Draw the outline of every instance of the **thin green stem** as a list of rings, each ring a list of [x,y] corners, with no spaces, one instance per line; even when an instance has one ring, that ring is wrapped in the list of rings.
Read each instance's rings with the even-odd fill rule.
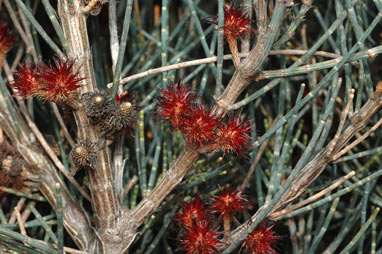
[[[340,253],[341,254],[346,254],[350,252],[350,251],[353,247],[359,240],[362,235],[363,235],[370,225],[375,219],[380,209],[381,208],[375,208],[375,210],[374,211],[365,224],[364,223],[359,231],[353,238],[350,242]]]
[[[68,43],[65,37],[62,29],[60,24],[59,23],[54,10],[49,0],[42,0],[42,2],[52,24],[54,28],[56,33],[58,36],[62,46],[67,54],[71,53],[70,52],[70,48]]]
[[[39,33],[42,37],[55,52],[60,58],[65,59],[66,57],[59,48],[53,41],[34,17],[34,16],[31,12],[25,5],[22,0],[15,0],[18,5],[23,11],[27,18]]]
[[[53,242],[57,244],[58,242],[58,240],[56,236],[53,232],[51,228],[47,223],[42,217],[41,215],[33,205],[30,205],[29,208],[36,218],[40,224],[45,230],[49,236],[53,241]]]
[[[215,96],[219,96],[222,92],[223,87],[222,82],[223,72],[222,74],[223,64],[224,47],[223,43],[224,37],[223,38],[224,32],[225,31],[221,28],[224,26],[224,0],[218,0],[218,26],[219,30],[218,28],[217,44],[217,64],[216,79]]]
[[[113,85],[111,89],[110,99],[113,100],[115,99],[118,89],[118,85],[121,73],[124,57],[127,43],[127,39],[130,25],[132,9],[133,0],[126,0],[128,1],[126,7],[122,32],[120,44],[117,61],[116,65],[116,69],[113,80]],[[19,1],[21,0],[16,0]]]

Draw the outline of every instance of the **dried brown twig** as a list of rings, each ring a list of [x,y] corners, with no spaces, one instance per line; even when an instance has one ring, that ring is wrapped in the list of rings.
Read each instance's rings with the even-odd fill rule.
[[[351,171],[351,172],[344,176],[338,179],[331,185],[323,190],[308,198],[296,204],[289,206],[289,207],[277,212],[272,213],[269,217],[269,219],[273,220],[277,220],[284,215],[289,213],[312,202],[329,193],[333,190],[337,188],[343,183],[351,178],[355,175],[355,171]]]
[[[200,59],[183,62],[161,67],[150,69],[146,71],[129,76],[124,78],[119,81],[119,86],[135,80],[146,77],[150,75],[162,73],[167,71],[179,69],[188,67],[193,66],[215,62],[217,61],[217,56]],[[273,50],[269,51],[269,55],[302,55],[306,53],[306,50],[293,50],[290,49],[286,50]],[[321,56],[329,58],[337,58],[341,57],[337,54],[323,51],[316,51],[313,55],[317,56]],[[228,60],[232,59],[232,54],[228,54],[223,56],[223,60]],[[249,53],[241,53],[237,56],[243,58],[247,57]],[[112,87],[112,83],[108,83],[106,87],[110,88]]]

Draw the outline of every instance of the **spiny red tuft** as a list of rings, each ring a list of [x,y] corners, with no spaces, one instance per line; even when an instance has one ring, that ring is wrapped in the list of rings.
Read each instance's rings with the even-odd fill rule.
[[[2,23],[0,23],[0,54],[4,54],[7,53],[9,49],[13,46],[14,42],[14,38],[12,34],[13,33],[8,32],[8,27],[6,24]]]
[[[77,78],[78,72],[73,70],[74,66],[74,61],[58,59],[54,59],[54,65],[50,64],[47,66],[43,66],[43,70],[41,72],[41,79],[44,81],[45,85],[43,88],[43,93],[42,97],[46,100],[58,103],[63,102],[69,97],[71,93],[81,86],[79,82],[83,80],[83,78]]]
[[[215,139],[216,139],[216,132],[215,130],[219,123],[220,119],[212,115],[211,110],[206,108],[204,105],[199,105],[192,108],[188,118],[184,119],[183,123],[180,127],[180,129],[185,138],[188,143],[196,144],[202,146]]]
[[[80,78],[77,78],[77,72],[73,71],[74,62],[68,60],[64,61],[59,59],[54,59],[55,65],[46,66],[42,64],[38,64],[33,66],[29,64],[24,65],[20,65],[18,71],[14,73],[14,80],[9,85],[18,91],[13,96],[20,96],[25,99],[32,96],[39,97],[47,101],[58,103],[65,103],[72,93],[80,86],[79,82],[84,79]]]
[[[249,234],[243,243],[243,247],[244,245],[248,254],[276,254],[277,252],[273,249],[272,245],[275,245],[280,236],[275,235],[274,231],[272,230],[274,226],[266,227],[265,223],[261,223],[252,233]]]
[[[176,215],[176,219],[179,223],[180,225],[185,227],[186,228],[192,228],[195,224],[195,222],[199,222],[204,221],[209,219],[208,213],[206,209],[204,204],[199,195],[197,195],[195,199],[188,203],[184,202],[183,202],[182,206],[183,212],[181,213],[177,213]]]
[[[193,102],[194,96],[191,91],[186,85],[182,85],[180,81],[176,83],[170,81],[170,83],[166,89],[160,89],[161,96],[158,99],[158,105],[162,108],[156,112],[163,117],[165,121],[170,122],[174,130],[178,130],[188,116],[187,114],[191,111],[191,109]]]
[[[231,115],[226,123],[221,124],[218,128],[218,135],[219,137],[217,141],[217,146],[224,151],[224,153],[231,151],[236,153],[243,156],[243,149],[247,149],[251,148],[250,142],[253,138],[248,135],[252,132],[251,129],[253,122],[251,121],[243,121],[240,119],[240,115],[235,116]]]
[[[221,192],[219,196],[214,196],[212,201],[212,205],[211,208],[213,213],[218,213],[222,216],[231,220],[236,213],[241,212],[243,211],[247,201],[244,195],[238,190],[234,191],[233,192],[231,188],[227,188],[222,191]]]
[[[228,40],[237,39],[242,36],[249,33],[251,30],[251,24],[253,20],[249,18],[248,13],[244,11],[240,8],[235,6],[236,5],[232,2],[229,6],[227,5],[224,6],[224,24],[223,28],[224,32],[224,37]],[[214,24],[218,24],[217,16],[212,16],[210,23]]]
[[[216,231],[212,229],[210,224],[205,221],[195,223],[197,224],[190,228],[184,231],[184,235],[181,240],[182,246],[180,249],[185,251],[189,254],[211,254],[218,253],[217,246],[220,242],[217,238],[220,235]]]
[[[35,96],[40,94],[40,90],[42,86],[42,82],[39,77],[40,69],[41,69],[40,65],[33,66],[29,64],[20,65],[18,69],[14,74],[14,80],[10,84],[17,92],[12,96],[20,96],[25,99],[31,96]]]

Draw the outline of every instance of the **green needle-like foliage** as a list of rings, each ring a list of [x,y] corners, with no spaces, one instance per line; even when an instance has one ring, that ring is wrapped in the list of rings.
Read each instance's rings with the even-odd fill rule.
[[[214,1],[190,0],[119,0],[1,0],[0,8],[0,253],[79,253],[83,254],[164,253],[210,254],[214,253],[310,253],[382,253],[382,220],[378,213],[382,206],[381,115],[382,102],[381,39],[382,0],[329,0],[325,1],[257,0]]]

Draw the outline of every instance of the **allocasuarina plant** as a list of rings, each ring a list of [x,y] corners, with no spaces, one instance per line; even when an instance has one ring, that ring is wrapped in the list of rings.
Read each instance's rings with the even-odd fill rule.
[[[382,253],[381,219],[377,215],[381,206],[380,169],[382,86],[380,66],[382,4],[380,0],[293,1],[289,0],[182,1],[126,0],[1,0],[0,5],[0,253],[64,253],[99,254],[154,253],[218,254],[239,253],[258,254],[291,253]]]
[[[182,207],[183,212],[177,213],[175,219],[181,228],[179,235],[180,249],[185,251],[190,254],[206,254],[219,253],[218,246],[228,239],[231,233],[231,224],[232,220],[238,221],[235,216],[241,213],[245,210],[247,203],[246,199],[239,190],[232,191],[230,187],[221,191],[219,195],[215,196],[211,199],[209,207],[202,201],[199,195],[193,200],[188,203],[183,202]],[[243,244],[246,248],[247,253],[264,254],[271,253],[276,253],[274,247],[280,237],[276,235],[272,229],[273,226],[266,227],[264,222],[249,235],[248,235]],[[225,233],[220,233],[218,229],[223,229]],[[221,222],[223,222],[223,228],[220,227]]]
[[[248,34],[252,31],[252,27],[253,20],[249,18],[249,14],[248,10],[244,10],[243,8],[237,7],[233,1],[228,5],[224,6],[224,25],[218,28],[223,30],[224,38],[228,43],[230,50],[232,54],[234,64],[237,69],[240,65],[239,50],[238,52],[237,40],[243,37]],[[218,16],[211,16],[209,22],[213,24],[218,25]]]
[[[156,112],[162,116],[164,120],[168,122],[174,130],[179,130],[182,134],[187,144],[203,151],[209,151],[220,150],[225,153],[231,151],[243,155],[243,149],[247,149],[251,147],[250,142],[252,139],[250,135],[253,122],[241,120],[240,116],[230,115],[226,121],[219,116],[214,115],[214,106],[209,107],[202,103],[197,103],[196,98],[192,91],[186,85],[182,85],[180,81],[176,83],[171,81],[166,89],[160,89],[161,96],[157,98],[160,109]]]

